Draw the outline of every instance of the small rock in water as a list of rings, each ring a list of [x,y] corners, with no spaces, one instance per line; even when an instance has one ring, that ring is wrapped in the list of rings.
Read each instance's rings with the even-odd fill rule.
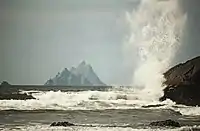
[[[177,127],[181,127],[179,123],[170,119],[168,120],[162,121],[158,121],[150,123],[150,126],[159,126],[166,127],[164,126]]]
[[[155,105],[150,105],[143,106],[141,107],[145,108],[158,107],[165,106],[165,104],[164,104],[159,104]]]
[[[54,122],[49,126],[65,126],[63,127],[71,126],[75,126],[75,124],[67,122]]]

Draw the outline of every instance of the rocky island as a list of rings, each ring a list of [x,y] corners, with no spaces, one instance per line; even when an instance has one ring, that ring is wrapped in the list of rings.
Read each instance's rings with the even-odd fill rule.
[[[54,78],[50,78],[45,84],[46,85],[51,85],[57,86],[55,85],[62,86],[106,86],[106,84],[104,84],[96,74],[93,69],[91,65],[88,64],[84,61],[82,61],[77,67],[73,67],[70,69],[65,68],[61,73],[59,71],[58,73]]]

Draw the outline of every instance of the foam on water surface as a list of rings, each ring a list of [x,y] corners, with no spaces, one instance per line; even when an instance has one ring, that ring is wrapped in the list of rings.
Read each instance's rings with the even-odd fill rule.
[[[155,128],[137,129],[130,128],[128,127],[129,128],[115,127],[99,127],[101,126],[93,127],[50,127],[47,125],[43,125],[39,126],[20,126],[13,128],[5,128],[1,130],[4,131],[10,130],[15,131],[42,131],[40,130],[45,131],[190,131],[196,129],[196,130],[200,129],[200,127],[198,126],[187,126],[179,128],[170,129],[168,128],[169,129],[163,128]]]
[[[121,88],[116,88],[116,87],[112,89],[114,90],[104,91],[94,91],[72,92],[62,92],[60,91],[56,92],[52,91],[46,92],[42,92],[32,93],[32,95],[37,99],[35,100],[1,100],[0,103],[0,110],[8,110],[12,109],[19,110],[49,110],[47,109],[56,110],[93,110],[116,109],[143,109],[144,106],[153,105],[161,105],[163,106],[154,107],[150,107],[147,109],[171,109],[179,112],[184,115],[200,115],[200,108],[198,107],[191,107],[180,105],[178,105],[170,100],[165,100],[167,101],[160,102],[157,100],[153,100],[147,97],[148,94],[143,94],[139,89],[135,89],[129,90],[129,88],[126,89],[125,87]],[[151,95],[148,96],[151,97]]]
[[[72,92],[60,92],[62,91],[55,92],[51,91],[47,92],[32,93],[32,95],[37,99],[35,100],[1,100],[0,103],[0,109],[3,110],[9,109],[26,110],[45,109],[66,110],[76,110],[81,109],[83,110],[88,109],[92,110],[93,109],[115,109],[113,108],[119,109],[138,108],[144,105],[151,104],[155,104],[159,103],[159,102],[148,99],[143,98],[143,95],[142,95],[136,91],[123,91],[125,90],[119,91],[115,89],[114,91],[94,91]]]

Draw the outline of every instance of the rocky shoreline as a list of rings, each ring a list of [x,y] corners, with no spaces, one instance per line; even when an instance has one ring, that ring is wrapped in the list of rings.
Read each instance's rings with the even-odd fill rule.
[[[197,57],[192,59],[187,61],[187,62],[179,64],[173,67],[166,72],[164,74],[164,78],[165,76],[166,80],[164,84],[168,86],[163,90],[164,92],[164,96],[160,98],[160,101],[163,101],[167,99],[170,99],[178,104],[183,104],[189,106],[200,106],[200,56]]]

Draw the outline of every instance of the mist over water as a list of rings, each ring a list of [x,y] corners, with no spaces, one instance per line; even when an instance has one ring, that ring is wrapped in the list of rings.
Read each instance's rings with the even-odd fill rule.
[[[177,51],[181,44],[181,40],[182,33],[186,18],[186,15],[183,14],[179,6],[178,1],[174,0],[163,1],[153,0],[142,0],[138,8],[131,13],[127,13],[127,19],[129,23],[130,27],[130,34],[129,39],[125,46],[129,51],[127,52],[131,52],[129,57],[132,58],[132,62],[136,64],[133,75],[133,86],[141,88],[147,93],[151,93],[156,99],[161,96],[163,87],[162,83],[163,83],[164,79],[163,74],[171,65]]]

